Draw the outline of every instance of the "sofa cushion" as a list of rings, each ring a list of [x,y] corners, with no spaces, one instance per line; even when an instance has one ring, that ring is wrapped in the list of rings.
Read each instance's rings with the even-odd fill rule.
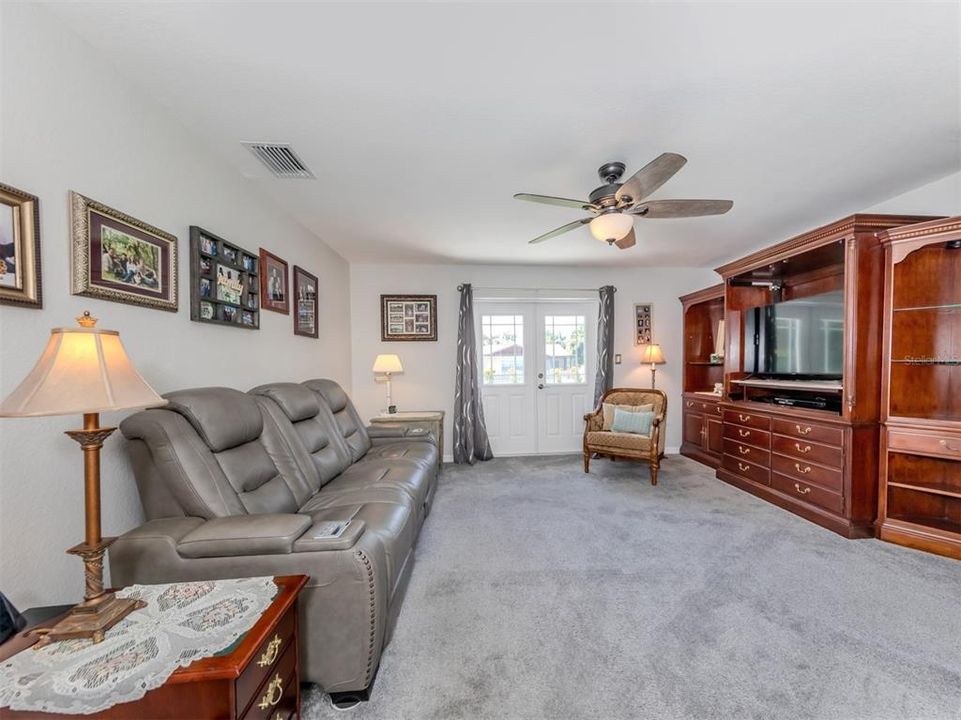
[[[607,431],[589,431],[587,435],[587,445],[593,448],[598,448],[601,452],[605,446],[613,450],[621,449],[645,452],[649,451],[651,447],[651,437],[628,433],[623,433]]]
[[[256,387],[249,391],[250,394],[266,396],[275,402],[283,411],[286,416],[294,423],[315,417],[319,411],[320,407],[316,394],[309,392],[304,392],[304,387],[296,383],[273,383]]]
[[[414,441],[400,440],[372,446],[361,462],[371,459],[385,459],[389,460],[404,459],[416,462],[427,466],[436,464],[438,450],[434,442],[413,440]]]
[[[234,389],[218,387],[210,387],[171,392],[163,396],[169,403],[167,408],[185,417],[213,452],[219,452],[257,439],[262,432],[263,422],[261,412],[256,402],[247,394]]]
[[[356,462],[366,454],[370,447],[370,439],[366,431],[366,427],[346,393],[336,382],[326,379],[315,379],[302,383],[318,395],[324,402],[334,418],[342,438],[350,450],[351,460]]]

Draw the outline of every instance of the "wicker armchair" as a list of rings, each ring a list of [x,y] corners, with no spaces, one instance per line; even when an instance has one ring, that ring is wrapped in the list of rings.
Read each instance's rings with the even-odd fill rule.
[[[606,392],[598,406],[593,412],[584,416],[585,428],[583,442],[584,472],[589,474],[591,454],[596,454],[609,457],[612,461],[618,457],[646,462],[650,465],[651,484],[656,485],[660,459],[664,454],[666,412],[667,408],[667,396],[662,391],[651,389],[615,388]],[[618,433],[603,429],[603,403],[633,406],[652,404],[655,415],[649,437],[626,433]]]

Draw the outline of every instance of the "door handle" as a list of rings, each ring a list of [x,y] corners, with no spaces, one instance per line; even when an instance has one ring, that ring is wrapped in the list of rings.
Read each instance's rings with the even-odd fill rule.
[[[542,383],[538,383],[537,388],[537,389],[541,390],[544,388],[544,384]]]

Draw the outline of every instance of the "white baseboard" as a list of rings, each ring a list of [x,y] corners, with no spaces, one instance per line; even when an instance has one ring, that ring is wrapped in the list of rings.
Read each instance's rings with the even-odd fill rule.
[[[495,457],[531,457],[557,455],[581,455],[581,450],[559,453],[509,453],[495,454]],[[665,447],[665,455],[679,455],[679,447],[674,447]],[[453,454],[445,454],[442,460],[446,463],[453,463]]]

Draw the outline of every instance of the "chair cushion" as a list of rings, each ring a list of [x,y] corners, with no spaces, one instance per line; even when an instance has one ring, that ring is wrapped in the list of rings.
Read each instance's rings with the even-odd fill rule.
[[[651,449],[651,437],[641,435],[607,431],[591,431],[586,434],[588,447],[603,450],[603,448],[618,449],[646,452]]]
[[[603,421],[603,430],[610,430],[614,419],[614,410],[618,407],[629,412],[651,412],[655,409],[653,403],[633,406],[620,404],[608,403],[602,403]]]
[[[263,419],[257,402],[247,394],[235,389],[219,387],[211,387],[171,392],[163,396],[168,402],[167,408],[185,417],[213,452],[220,452],[257,439],[261,434],[263,427]]]
[[[614,418],[611,428],[611,432],[626,433],[630,433],[647,437],[650,433],[654,417],[654,412],[629,412],[619,407],[615,407]]]

